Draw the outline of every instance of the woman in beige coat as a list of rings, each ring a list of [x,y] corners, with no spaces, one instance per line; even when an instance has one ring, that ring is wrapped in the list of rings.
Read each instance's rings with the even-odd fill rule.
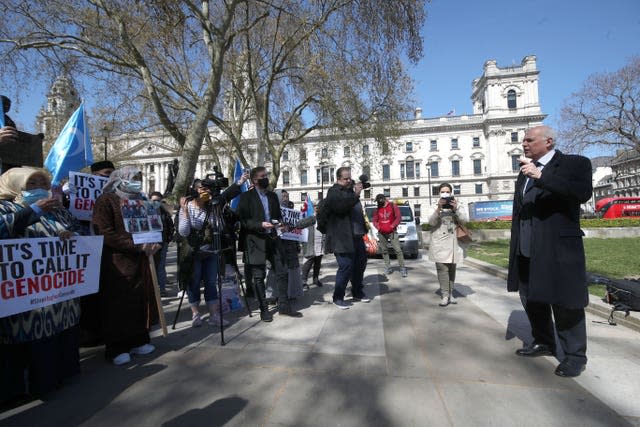
[[[439,186],[440,197],[437,203],[430,211],[427,216],[430,230],[429,259],[436,263],[436,269],[441,291],[441,298],[440,306],[446,306],[457,302],[453,294],[453,289],[457,265],[462,263],[465,254],[464,249],[458,243],[455,230],[456,222],[464,224],[468,221],[467,209],[452,196],[452,186],[446,182]]]

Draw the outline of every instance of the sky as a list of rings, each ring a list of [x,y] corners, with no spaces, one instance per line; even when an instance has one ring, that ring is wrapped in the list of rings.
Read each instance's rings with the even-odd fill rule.
[[[542,111],[548,115],[546,124],[557,127],[562,103],[581,87],[590,74],[614,71],[622,67],[632,55],[640,55],[640,0],[493,0],[489,1],[467,0],[432,0],[427,6],[427,20],[423,29],[424,43],[424,56],[420,63],[408,69],[415,80],[414,105],[423,109],[423,117],[439,117],[452,110],[458,115],[472,113],[471,94],[471,81],[482,75],[484,61],[495,59],[499,67],[518,65],[526,55],[535,55],[540,73],[539,92]],[[25,131],[34,131],[35,116],[45,101],[47,86],[35,83],[32,90],[14,103],[10,115]],[[87,98],[87,109],[91,111],[91,100]]]

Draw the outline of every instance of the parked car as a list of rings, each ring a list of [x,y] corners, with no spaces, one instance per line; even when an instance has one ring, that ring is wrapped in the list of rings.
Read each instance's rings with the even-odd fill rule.
[[[402,251],[405,258],[412,258],[414,259],[418,257],[420,245],[420,240],[414,216],[411,207],[405,204],[398,204],[402,218],[397,230]],[[365,206],[365,211],[370,222],[375,236],[377,239],[378,233],[373,224],[373,216],[377,206]],[[393,248],[389,245],[390,254],[394,253]]]

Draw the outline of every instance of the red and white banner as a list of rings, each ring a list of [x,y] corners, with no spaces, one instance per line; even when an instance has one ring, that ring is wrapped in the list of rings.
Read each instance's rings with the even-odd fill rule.
[[[79,236],[66,240],[58,238],[40,238],[0,240],[0,318],[38,308],[85,295],[98,292],[103,236]]]
[[[280,237],[281,239],[302,242],[306,242],[308,239],[308,229],[300,229],[294,228],[297,224],[304,216],[301,211],[287,208],[281,207],[282,222],[287,231],[284,231]]]
[[[69,183],[75,191],[70,192],[70,211],[77,219],[87,221],[91,220],[96,199],[102,194],[102,189],[107,182],[108,178],[98,176],[79,172],[69,172]]]

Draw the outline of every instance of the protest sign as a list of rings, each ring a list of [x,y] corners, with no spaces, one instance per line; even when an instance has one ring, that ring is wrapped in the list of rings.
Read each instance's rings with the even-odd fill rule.
[[[102,189],[107,182],[108,178],[98,176],[84,173],[74,172],[69,172],[69,183],[75,190],[70,193],[70,211],[77,219],[87,221],[91,220],[96,199],[102,194]]]
[[[298,222],[303,216],[302,211],[281,207],[282,223],[288,231],[283,231],[280,239],[302,242],[306,242],[308,238],[308,229],[298,229],[294,228]]]
[[[98,292],[103,236],[79,236],[64,240],[57,238],[40,238],[0,240],[0,318],[43,307],[70,299]]]
[[[121,209],[125,230],[131,234],[135,244],[152,243],[162,243],[162,230],[163,228],[160,213],[161,208],[152,202],[143,200],[121,199]]]

